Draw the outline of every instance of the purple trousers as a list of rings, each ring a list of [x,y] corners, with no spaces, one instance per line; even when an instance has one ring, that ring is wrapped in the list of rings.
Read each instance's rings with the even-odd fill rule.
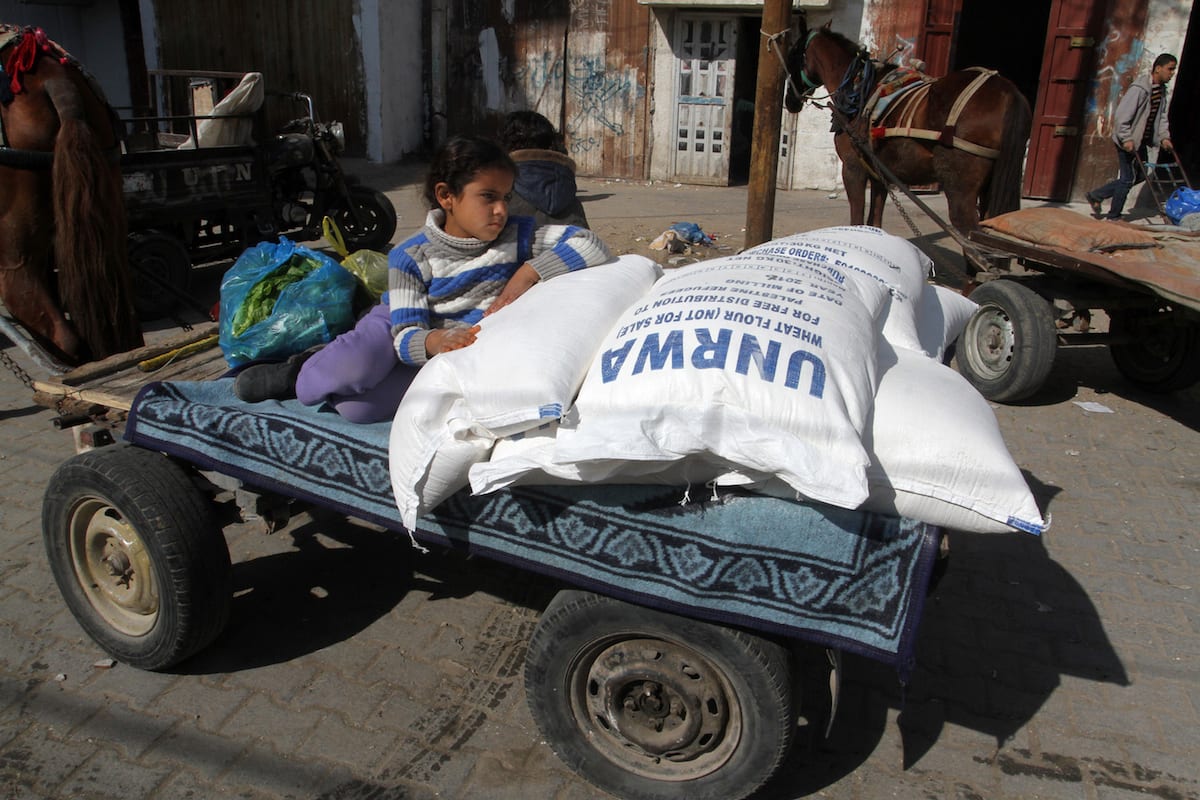
[[[381,302],[360,319],[354,328],[340,335],[305,361],[297,377],[296,390],[297,398],[306,405],[317,405],[327,402],[341,415],[352,422],[367,423],[393,419],[397,406],[420,368],[401,363],[393,348],[388,306]]]

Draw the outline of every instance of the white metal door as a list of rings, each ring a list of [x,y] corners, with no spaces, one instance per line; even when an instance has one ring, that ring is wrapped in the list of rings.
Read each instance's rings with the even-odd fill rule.
[[[730,110],[733,96],[736,49],[737,17],[686,14],[676,18],[673,52],[676,60],[676,90],[674,172],[676,179],[697,183],[728,184],[729,164]]]

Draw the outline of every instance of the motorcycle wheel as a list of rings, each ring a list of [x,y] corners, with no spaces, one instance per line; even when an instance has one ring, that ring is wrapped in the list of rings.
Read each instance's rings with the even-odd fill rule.
[[[350,252],[363,249],[386,252],[397,227],[397,219],[394,206],[386,195],[369,187],[353,186],[349,188],[352,209],[336,208],[331,210],[330,214],[342,232],[345,244]]]

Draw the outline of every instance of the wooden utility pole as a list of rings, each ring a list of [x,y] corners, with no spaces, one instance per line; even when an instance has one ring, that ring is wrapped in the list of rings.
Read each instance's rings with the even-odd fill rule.
[[[785,32],[790,26],[792,0],[764,0],[759,54],[748,191],[745,248],[757,245],[772,238],[778,165],[785,71],[782,63],[772,46],[770,35]],[[781,36],[775,41],[780,53],[786,52],[786,37]]]

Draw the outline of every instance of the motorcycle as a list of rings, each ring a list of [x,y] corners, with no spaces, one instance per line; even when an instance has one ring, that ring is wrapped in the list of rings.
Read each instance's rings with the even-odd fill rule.
[[[160,112],[125,120],[128,130],[142,132],[126,138],[121,163],[129,232],[129,260],[135,276],[135,306],[143,320],[167,316],[182,302],[199,310],[203,304],[190,297],[192,267],[238,257],[247,247],[283,236],[302,243],[323,238],[323,220],[332,217],[348,249],[386,251],[397,227],[395,208],[387,196],[344,173],[339,158],[346,148],[342,123],[319,120],[312,97],[303,92],[269,93],[301,104],[304,113],[269,134],[261,100],[251,109],[178,116]],[[192,95],[198,81],[227,82],[252,77],[229,73],[163,72],[163,79],[186,78],[186,85],[156,92],[154,96]],[[232,144],[205,145],[203,135],[205,123],[239,124],[251,135]]]
[[[281,232],[297,239],[317,239],[321,237],[323,217],[330,216],[341,231],[346,245],[351,251],[361,249],[381,250],[387,246],[396,230],[396,213],[393,205],[385,194],[360,184],[355,177],[345,175],[337,158],[345,149],[344,129],[341,122],[319,122],[311,95],[300,92],[283,95],[306,105],[307,113],[284,126],[268,147],[267,162],[273,194],[276,220]]]

